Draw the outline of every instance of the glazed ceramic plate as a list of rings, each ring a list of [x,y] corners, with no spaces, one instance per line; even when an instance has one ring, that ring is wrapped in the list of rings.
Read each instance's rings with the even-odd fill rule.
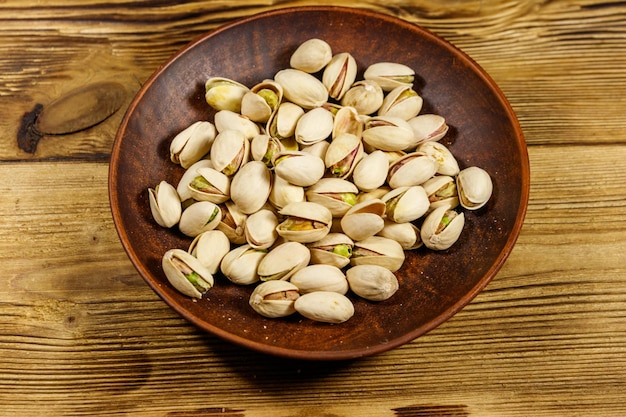
[[[383,352],[413,340],[444,322],[468,304],[499,271],[512,249],[520,231],[528,204],[529,168],[526,144],[514,113],[494,81],[466,54],[427,30],[397,18],[364,10],[332,7],[308,7],[277,10],[252,16],[224,26],[194,41],[180,51],[153,74],[133,100],[121,125],[112,150],[109,179],[110,200],[114,222],[124,248],[135,267],[151,288],[173,309],[196,326],[234,343],[265,353],[299,359],[330,360],[356,358]],[[397,272],[401,289],[388,301],[373,303],[352,297],[355,307],[354,317],[345,323],[332,325],[310,321],[297,314],[283,319],[267,319],[254,312],[247,303],[253,287],[237,286],[218,274],[216,284],[202,300],[195,301],[177,292],[168,282],[161,268],[161,257],[170,248],[188,248],[191,240],[175,229],[164,229],[155,223],[150,212],[147,189],[164,180],[176,185],[184,170],[169,160],[169,144],[174,135],[197,120],[213,120],[214,112],[204,100],[204,82],[211,76],[227,77],[251,86],[288,66],[290,55],[301,42],[314,37],[327,40],[335,52],[351,52],[361,72],[370,64],[381,61],[399,62],[409,66],[417,72],[415,88],[425,100],[422,112],[443,115],[451,129],[441,142],[449,147],[463,168],[473,164],[484,168],[493,177],[494,191],[490,202],[480,210],[466,213],[466,226],[458,242],[448,250],[437,252],[424,249],[408,252],[403,268]]]

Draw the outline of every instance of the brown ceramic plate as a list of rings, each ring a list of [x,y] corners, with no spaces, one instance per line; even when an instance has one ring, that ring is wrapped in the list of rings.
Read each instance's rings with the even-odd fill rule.
[[[258,351],[291,358],[324,360],[356,358],[389,350],[412,340],[441,324],[469,303],[499,271],[512,249],[520,231],[527,207],[529,188],[529,165],[525,141],[513,111],[494,81],[467,55],[427,30],[397,18],[364,10],[330,7],[308,7],[278,10],[249,17],[222,27],[189,44],[166,63],[146,82],[131,104],[118,132],[110,161],[109,189],[113,218],[122,243],[131,261],[148,284],[172,308],[195,325],[222,338]],[[170,248],[187,248],[191,241],[175,229],[167,230],[156,225],[151,216],[147,191],[164,179],[176,185],[183,169],[169,161],[169,143],[174,135],[197,119],[213,120],[213,112],[204,100],[204,81],[211,76],[229,77],[251,86],[288,66],[290,55],[297,45],[312,37],[328,40],[335,52],[348,51],[354,55],[361,71],[369,64],[379,61],[401,62],[411,67],[419,74],[415,87],[425,100],[422,113],[429,112],[444,116],[451,128],[443,143],[450,148],[462,167],[477,165],[487,170],[493,177],[494,193],[488,205],[476,212],[467,212],[466,225],[460,240],[447,251],[418,250],[410,253],[398,276],[402,288],[390,299],[378,304],[355,299],[355,316],[344,324],[332,325],[312,322],[297,315],[284,319],[266,319],[253,312],[247,303],[252,287],[235,286],[219,275],[205,300],[193,301],[170,287],[161,268],[161,256]]]

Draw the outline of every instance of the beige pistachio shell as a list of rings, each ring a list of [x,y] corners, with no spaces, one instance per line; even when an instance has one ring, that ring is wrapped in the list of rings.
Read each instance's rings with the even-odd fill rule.
[[[438,162],[433,158],[422,152],[413,152],[403,156],[390,165],[387,180],[390,187],[395,188],[403,187],[407,186],[420,185],[431,178],[435,175],[439,166]]]
[[[455,180],[453,177],[444,175],[439,175],[430,179],[423,184],[422,185],[428,196],[430,203],[429,211],[441,206],[445,206],[451,209],[455,208],[459,203],[458,193]]]
[[[328,141],[322,141],[309,145],[303,146],[299,149],[303,152],[309,153],[316,156],[324,161],[327,150],[330,144]]]
[[[327,139],[332,133],[334,121],[333,118],[333,114],[328,110],[322,107],[318,107],[310,110],[300,117],[295,128],[295,140],[302,145],[310,145]]]
[[[250,297],[249,304],[255,312],[263,316],[269,318],[276,318],[285,317],[295,313],[294,303],[299,297],[298,287],[286,281],[267,281],[259,284],[253,291]]]
[[[285,239],[296,242],[307,243],[313,242],[321,239],[329,233],[332,222],[332,214],[327,208],[320,204],[312,202],[305,201],[291,203],[282,208],[279,212],[284,219],[276,228],[277,233]]]
[[[297,287],[302,294],[318,291],[332,291],[342,294],[346,294],[349,288],[345,274],[336,266],[321,264],[305,266],[290,277],[289,281]]]
[[[350,181],[338,178],[323,178],[307,189],[305,194],[307,201],[317,203],[322,205],[329,209],[333,217],[341,217],[356,203],[357,195],[359,191],[357,187]]]
[[[363,155],[363,144],[360,138],[350,133],[343,133],[332,140],[326,152],[324,162],[325,166],[333,176],[340,178],[348,178]]]
[[[211,149],[211,160],[213,168],[223,173],[228,176],[234,175],[240,167],[248,161],[249,157],[249,150],[250,144],[243,133],[237,130],[227,130],[218,134],[215,139]]]
[[[323,238],[307,245],[310,249],[311,257],[310,263],[314,264],[324,264],[342,268],[349,264],[354,242],[346,235],[342,233],[333,232],[327,235]]]
[[[395,88],[391,91],[385,97],[377,115],[398,117],[408,121],[412,118],[417,116],[422,109],[423,101],[422,97],[414,90],[409,86],[403,85]]]
[[[333,130],[331,135],[333,139],[344,133],[348,133],[360,138],[362,134],[364,126],[363,117],[358,112],[356,108],[349,106],[344,106],[336,110],[334,118]]]
[[[282,88],[279,84],[272,80],[265,80],[260,83],[252,87],[250,91],[243,96],[241,104],[241,115],[249,119],[254,122],[261,123],[266,123],[271,115],[277,109],[283,98],[283,93]]]
[[[148,188],[150,208],[154,219],[160,226],[168,228],[172,227],[179,222],[182,212],[181,202],[178,194],[175,188],[170,184],[165,181],[161,181],[154,189]]]
[[[411,186],[409,187],[401,187],[394,189],[380,199],[386,204],[386,219],[399,223],[410,222],[418,219],[428,212],[430,204],[427,194],[422,186]]]
[[[244,243],[243,245],[236,247],[227,253],[223,258],[220,267],[221,271],[228,280],[239,285],[248,285],[253,284],[259,281],[259,277],[257,270],[260,263],[267,254],[266,250],[255,249]]]
[[[405,258],[405,254],[401,245],[395,240],[380,236],[372,236],[360,241],[355,241],[355,244],[350,262],[352,266],[363,265],[378,265],[386,268],[393,272],[400,270]]]
[[[245,223],[248,216],[240,210],[232,201],[229,200],[224,203],[219,205],[222,215],[221,222],[217,225],[217,229],[223,232],[227,236],[231,243],[239,245],[246,243],[245,234]]]
[[[172,286],[177,290],[183,294],[198,299],[212,287],[214,283],[213,275],[193,256],[187,252],[181,249],[171,249],[166,252],[162,258],[162,267],[166,277]]]
[[[490,175],[484,169],[474,166],[463,169],[457,176],[456,181],[460,204],[465,208],[471,210],[476,210],[484,206],[491,197],[493,190],[493,184]]]
[[[436,161],[438,165],[437,174],[451,176],[457,176],[460,170],[457,160],[448,148],[440,142],[428,141],[419,145],[417,149],[420,152],[425,154]]]
[[[445,136],[449,129],[443,116],[432,114],[421,114],[407,121],[413,131],[416,145],[424,142],[433,141],[438,141]]]
[[[233,80],[221,77],[210,77],[205,84],[205,98],[207,103],[216,110],[229,110],[235,112],[241,112],[241,102],[243,97],[249,90],[249,88],[240,83]]]
[[[213,167],[212,162],[208,159],[201,159],[186,169],[178,183],[176,189],[182,203],[192,198],[190,191],[188,187],[189,182],[198,176],[197,170],[202,167]]]
[[[277,109],[270,117],[266,126],[266,133],[275,138],[280,139],[290,138],[295,134],[295,130],[298,121],[305,111],[302,107],[291,102],[282,102]]]
[[[246,139],[250,140],[255,136],[261,133],[258,125],[246,117],[234,112],[227,110],[221,110],[216,113],[214,117],[215,127],[219,133],[230,130],[234,130],[242,132]]]
[[[379,265],[356,265],[346,271],[346,276],[350,289],[356,294],[361,297],[371,301],[383,301],[388,299],[398,291],[399,287],[399,282],[393,272],[386,268]]]
[[[216,204],[202,200],[191,205],[183,211],[178,225],[181,232],[187,236],[194,237],[206,231],[215,229],[220,222],[222,217],[221,210]]]
[[[401,245],[404,250],[412,250],[420,247],[424,244],[421,240],[420,231],[416,225],[410,222],[398,223],[391,221],[386,221],[384,227],[378,234],[380,236],[395,240]]]
[[[256,249],[266,249],[273,245],[278,236],[276,229],[278,222],[278,217],[270,210],[266,209],[262,209],[249,215],[246,221],[245,232],[246,240],[250,246]]]
[[[357,202],[361,203],[365,201],[376,199],[380,199],[392,189],[387,186],[383,186],[378,188],[371,191],[362,192],[358,195]]]
[[[343,295],[336,292],[328,291],[317,291],[301,295],[294,304],[296,311],[303,316],[311,320],[328,323],[342,323],[350,319],[354,314],[354,307],[350,299]]]
[[[275,175],[280,177],[295,185],[306,187],[313,185],[322,178],[325,172],[324,161],[312,154],[300,151],[284,151],[275,155],[273,162]]]
[[[296,69],[283,69],[276,73],[274,79],[283,89],[284,97],[291,102],[305,109],[310,109],[321,106],[328,101],[328,91],[322,82],[310,74]]]
[[[230,242],[226,234],[219,230],[212,230],[201,233],[194,238],[189,247],[188,252],[197,258],[202,265],[205,266],[213,275],[219,271],[220,264],[223,258],[230,250]]]
[[[259,276],[262,281],[279,280],[288,280],[294,273],[308,265],[310,258],[310,252],[308,248],[301,243],[293,241],[287,241],[274,247],[263,259],[258,266],[257,271]]]
[[[445,250],[452,246],[459,238],[463,229],[465,218],[463,213],[458,213],[443,206],[432,211],[425,219],[421,228],[421,237],[425,246],[434,250]]]
[[[269,168],[273,167],[272,161],[274,155],[282,151],[283,147],[279,140],[266,134],[260,134],[253,138],[250,143],[250,154],[253,160],[262,161]]]
[[[346,52],[335,54],[324,70],[322,77],[322,83],[328,91],[328,95],[332,98],[337,100],[341,100],[345,93],[350,89],[351,85],[355,82],[357,74],[357,66],[356,61],[350,53]]]
[[[368,119],[365,123],[365,127],[363,133],[363,141],[376,149],[387,151],[401,151],[413,147],[416,143],[413,131],[407,121],[397,117],[383,116],[375,116]]]
[[[415,73],[413,69],[403,64],[391,62],[378,62],[367,67],[363,75],[365,79],[374,81],[378,83],[384,91],[390,91],[399,86],[412,86],[413,84]]]
[[[384,97],[383,89],[375,82],[370,80],[363,80],[354,83],[346,92],[341,100],[341,104],[344,106],[349,106],[355,109],[359,114],[364,115],[372,114],[378,111],[383,103]]]
[[[312,38],[299,45],[290,58],[290,67],[309,73],[315,73],[322,70],[330,61],[332,58],[332,49],[326,41],[316,38]]]
[[[249,161],[239,169],[231,181],[230,194],[231,199],[243,213],[248,214],[254,213],[262,208],[267,201],[271,188],[271,175],[270,171],[264,163],[260,161]]]
[[[340,219],[341,230],[348,236],[355,241],[362,240],[374,235],[384,228],[384,216],[386,207],[384,202],[379,199],[369,199],[355,205]]]
[[[179,164],[186,169],[196,162],[203,158],[210,150],[217,133],[214,125],[207,121],[197,121],[183,130],[174,137],[170,145],[170,158],[172,162]]]
[[[369,192],[382,186],[386,180],[389,167],[387,156],[383,151],[375,150],[375,151],[363,157],[357,164],[352,174],[352,179],[355,185],[361,190]]]
[[[221,172],[209,167],[202,167],[197,169],[197,176],[189,182],[188,186],[189,192],[192,198],[198,201],[209,201],[218,204],[222,203],[230,198],[230,178]]]
[[[273,184],[268,198],[271,205],[280,210],[288,204],[294,202],[300,202],[305,200],[305,191],[304,187],[295,185],[290,183],[286,180],[276,174],[273,179]]]

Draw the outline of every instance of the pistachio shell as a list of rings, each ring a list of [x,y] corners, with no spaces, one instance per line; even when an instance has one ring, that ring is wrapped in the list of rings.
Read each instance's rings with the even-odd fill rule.
[[[438,162],[429,156],[421,152],[412,152],[400,158],[390,165],[387,180],[388,184],[393,188],[409,186],[420,185],[435,175],[439,166]]]
[[[387,156],[383,151],[375,150],[375,151],[363,157],[357,164],[352,174],[353,183],[361,190],[366,191],[371,191],[380,187],[385,183],[389,167]]]
[[[220,222],[222,217],[221,210],[216,204],[205,201],[201,201],[193,204],[183,211],[179,223],[179,230],[184,234],[191,237],[195,237],[201,233],[206,231],[215,229]]]
[[[407,121],[400,118],[387,116],[377,116],[369,118],[365,123],[365,128],[363,132],[363,141],[375,148],[385,151],[399,151],[408,149],[415,145],[415,137],[413,131]]]
[[[278,236],[275,230],[278,224],[278,220],[275,214],[270,210],[266,209],[262,209],[249,215],[246,221],[245,232],[246,240],[250,246],[256,249],[268,249],[276,240]]]
[[[249,304],[256,312],[267,318],[274,318],[285,317],[295,313],[294,303],[299,297],[298,288],[289,282],[285,281],[268,281],[260,284],[255,288],[250,297]]]
[[[324,140],[331,135],[333,128],[333,116],[331,112],[321,107],[318,107],[310,110],[301,116],[297,123],[295,131],[295,140],[302,145],[310,145]]]
[[[283,88],[284,97],[288,100],[300,106],[305,109],[310,109],[322,106],[328,99],[328,92],[324,85],[321,81],[306,72],[294,69],[284,69],[277,72],[274,78]]]
[[[306,187],[313,185],[323,177],[325,170],[324,161],[312,154],[300,151],[284,151],[275,155],[273,161],[275,174],[295,185]]]
[[[328,91],[329,96],[337,100],[341,100],[344,95],[355,81],[357,74],[357,66],[356,61],[350,53],[346,52],[335,54],[324,70],[322,77],[322,83]]]
[[[295,130],[298,121],[305,111],[302,107],[290,102],[282,102],[277,109],[270,117],[266,126],[266,131],[269,135],[278,139],[282,139],[289,138],[295,134]]]
[[[350,263],[354,266],[361,265],[378,265],[386,268],[393,272],[399,270],[404,262],[405,256],[404,251],[400,244],[395,240],[379,236],[372,236],[360,241],[356,241]]]
[[[209,201],[218,204],[222,203],[230,198],[230,180],[226,175],[221,172],[209,167],[202,167],[197,169],[197,176],[188,183],[189,192],[192,198],[198,201]]]
[[[464,213],[457,213],[453,210],[443,206],[432,211],[425,219],[421,228],[421,237],[424,245],[433,250],[445,250],[452,246],[459,238],[464,226]]]
[[[451,209],[455,208],[459,203],[458,193],[455,180],[452,176],[440,175],[434,177],[427,181],[422,185],[428,196],[430,203],[429,210],[433,210],[436,208],[444,205]]]
[[[384,227],[378,234],[380,236],[395,240],[401,245],[404,250],[409,250],[416,249],[422,246],[423,242],[421,241],[420,230],[416,225],[410,222],[398,223],[390,221],[386,221]]]
[[[303,152],[306,152],[316,156],[323,161],[325,157],[327,150],[330,144],[328,141],[321,141],[310,145],[302,146],[300,150]]]
[[[209,151],[216,136],[216,128],[212,123],[205,121],[197,121],[178,133],[172,140],[170,144],[170,158],[172,162],[179,164],[184,168],[188,168],[196,162],[203,158]]]
[[[283,149],[281,142],[276,138],[263,133],[253,138],[250,143],[250,153],[253,160],[262,161],[269,168],[273,167],[272,161],[274,155],[282,151]]]
[[[241,104],[241,115],[255,122],[263,123],[267,122],[272,113],[274,113],[283,99],[283,91],[281,86],[273,80],[265,80],[253,86],[243,97]]]
[[[358,113],[364,115],[372,114],[378,111],[383,103],[384,97],[383,89],[375,82],[370,80],[364,80],[355,83],[347,90],[341,101],[342,106],[349,106],[355,108]]]
[[[197,258],[199,262],[213,274],[215,274],[218,270],[223,257],[230,251],[230,242],[226,234],[218,230],[212,230],[201,233],[194,238],[189,247],[188,252]]]
[[[221,110],[216,113],[214,117],[215,127],[219,133],[230,130],[240,131],[248,141],[250,140],[255,136],[260,134],[260,129],[258,125],[246,117],[234,112],[227,110]]]
[[[180,292],[190,297],[199,298],[213,286],[214,280],[212,275],[195,257],[181,249],[171,249],[166,252],[162,258],[162,267],[168,281]]]
[[[412,86],[415,74],[414,70],[404,64],[389,62],[378,62],[367,67],[363,75],[365,79],[374,81],[378,83],[384,91],[390,91],[399,86],[403,85]]]
[[[151,212],[155,220],[160,226],[168,228],[172,227],[179,222],[182,212],[181,202],[178,194],[175,188],[165,181],[161,181],[154,189],[149,189],[149,199]]]
[[[334,266],[341,268],[349,264],[354,242],[346,235],[342,233],[330,233],[323,238],[307,245],[309,247],[311,255],[311,264],[325,264]]]
[[[299,45],[290,58],[290,65],[292,68],[301,70],[308,73],[314,73],[320,71],[329,63],[332,58],[332,50],[329,44],[323,40],[316,38],[312,38]]]
[[[356,108],[349,106],[344,106],[337,110],[335,114],[332,135],[333,139],[344,133],[349,133],[357,137],[361,137],[364,125],[362,117],[358,112]]]
[[[418,94],[418,93],[409,86],[405,85],[402,85],[395,88],[386,95],[377,115],[398,117],[408,121],[418,115],[423,105],[423,99]]]
[[[449,128],[445,120],[442,116],[433,114],[421,114],[407,121],[413,131],[416,145],[428,141],[437,141],[444,137]]]
[[[198,173],[197,172],[199,168],[206,167],[213,168],[212,162],[208,159],[201,159],[186,169],[176,187],[176,191],[178,192],[181,202],[183,202],[192,198],[188,185],[193,179],[197,177]]]
[[[324,237],[330,232],[330,228],[332,221],[332,214],[327,208],[317,203],[305,201],[290,203],[278,212],[285,218],[276,228],[278,234],[285,239],[297,242],[307,243],[316,241]]]
[[[300,202],[305,200],[305,192],[304,187],[295,185],[290,183],[281,177],[277,175],[273,179],[273,183],[269,197],[269,202],[276,208],[280,210],[288,204],[294,202]]]
[[[418,146],[418,151],[428,156],[437,162],[438,167],[436,172],[441,175],[454,176],[458,175],[460,169],[457,161],[453,154],[446,146],[439,142],[431,141],[427,141]]]
[[[232,201],[229,200],[224,203],[219,205],[222,215],[221,222],[217,225],[217,229],[223,232],[233,244],[242,244],[246,242],[245,237],[245,223],[248,216],[240,210]]]
[[[430,204],[427,194],[422,186],[411,186],[409,187],[401,187],[394,189],[380,199],[386,204],[386,218],[397,223],[411,222],[418,219],[428,212]]]
[[[245,93],[249,91],[247,87],[236,81],[221,77],[210,77],[205,84],[205,99],[210,106],[217,110],[229,110],[235,112],[240,112],[242,99]]]
[[[355,205],[341,218],[340,222],[341,228],[345,234],[355,241],[362,240],[374,235],[380,231],[384,226],[385,203],[379,199],[371,199],[359,203]]]
[[[456,181],[460,204],[465,208],[471,210],[476,210],[484,206],[491,197],[493,190],[493,184],[490,175],[484,169],[473,166],[463,169],[458,175]]]
[[[305,194],[308,201],[320,204],[329,209],[333,217],[341,217],[356,203],[358,188],[352,182],[337,178],[322,178],[315,184],[308,188]]]
[[[259,281],[259,277],[257,270],[260,263],[267,254],[267,250],[261,250],[255,249],[246,244],[244,244],[233,249],[226,254],[223,258],[220,267],[223,274],[232,282],[239,285],[248,285],[253,284]]]
[[[235,175],[232,180],[230,189],[231,199],[243,213],[250,214],[260,210],[267,201],[271,188],[271,173],[265,164],[260,161],[251,161],[243,165]]]
[[[349,289],[345,274],[336,266],[320,264],[305,266],[290,277],[289,281],[297,287],[302,294],[318,291],[332,291],[342,294],[346,294]]]
[[[343,133],[332,140],[326,152],[324,161],[325,165],[330,171],[331,175],[341,178],[347,178],[353,171],[356,165],[363,156],[363,145],[361,139],[353,134]]]
[[[356,294],[361,297],[371,301],[383,301],[388,299],[396,293],[399,288],[399,284],[395,275],[387,268],[377,265],[356,265],[346,271],[346,276],[350,289]]]
[[[211,161],[214,169],[220,171],[229,176],[234,175],[240,167],[248,161],[249,157],[249,142],[241,131],[234,130],[227,130],[218,134],[215,139],[211,148]]]
[[[308,248],[301,243],[293,241],[287,241],[276,246],[267,254],[259,264],[257,270],[259,276],[262,281],[279,280],[288,280],[294,273],[303,268],[310,262],[310,252]]]
[[[330,291],[317,291],[302,295],[294,302],[294,307],[298,313],[307,318],[315,321],[331,323],[342,323],[350,319],[354,314],[354,307],[351,301],[344,295]]]

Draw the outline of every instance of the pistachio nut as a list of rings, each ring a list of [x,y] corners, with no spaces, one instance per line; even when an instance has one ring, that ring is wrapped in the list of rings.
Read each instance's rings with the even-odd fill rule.
[[[221,220],[222,217],[220,208],[216,204],[206,201],[198,202],[191,205],[183,211],[178,225],[181,232],[187,236],[194,237],[205,231],[211,230],[215,229]]]
[[[362,136],[364,142],[376,149],[387,151],[401,151],[415,146],[415,136],[408,122],[398,117],[384,116],[376,116],[370,118],[366,121]]]
[[[489,200],[493,191],[493,184],[490,175],[484,169],[474,166],[463,169],[464,170],[460,171],[456,179],[458,193],[461,206],[470,210],[476,210],[484,206]]]
[[[385,224],[383,228],[378,234],[380,236],[395,240],[401,245],[404,250],[412,250],[420,247],[424,244],[421,240],[420,231],[418,227],[411,222],[398,223],[391,221],[385,221]]]
[[[229,251],[223,258],[220,265],[221,273],[230,281],[239,285],[248,285],[253,284],[259,281],[259,276],[257,270],[260,263],[268,253],[266,249],[255,249],[246,243]]]
[[[320,322],[333,323],[337,324],[342,323],[350,319],[354,314],[354,307],[350,299],[343,295],[336,292],[328,291],[315,291],[300,296],[294,303],[294,307],[297,312],[308,319]]]
[[[389,62],[377,62],[367,67],[363,75],[366,80],[372,80],[378,83],[384,91],[390,91],[397,87],[402,85],[411,86],[413,85],[415,74],[414,70],[404,64]]]
[[[310,153],[299,151],[284,151],[274,155],[273,163],[275,175],[280,177],[295,185],[306,187],[313,185],[322,178],[325,172],[324,162],[318,157]]]
[[[356,108],[349,106],[344,106],[336,110],[334,118],[332,134],[333,139],[344,133],[348,133],[360,138],[362,134],[364,123],[362,116],[358,112]]]
[[[363,265],[378,265],[386,268],[393,272],[400,269],[405,259],[405,254],[401,245],[395,240],[380,236],[372,236],[360,241],[355,241],[355,244],[350,262],[352,266]]]
[[[455,180],[453,177],[444,175],[438,175],[425,182],[422,186],[427,193],[430,204],[429,210],[431,211],[441,206],[446,206],[451,209],[455,208],[459,203],[458,193]]]
[[[271,205],[277,209],[280,210],[288,204],[294,202],[300,202],[305,200],[305,192],[304,187],[292,184],[276,174],[273,179],[273,184],[268,198]]]
[[[243,213],[250,214],[260,210],[266,203],[270,193],[271,187],[271,175],[270,171],[264,163],[260,161],[249,161],[239,169],[231,181],[230,194],[231,199]]]
[[[318,157],[323,161],[325,157],[327,150],[330,144],[328,141],[322,141],[309,145],[301,146],[300,150]]]
[[[261,261],[258,266],[257,271],[259,277],[262,281],[279,280],[288,280],[294,273],[308,265],[310,258],[310,252],[308,248],[301,243],[293,241],[286,241],[275,246]]]
[[[311,258],[310,262],[313,264],[322,264],[331,265],[339,268],[343,268],[349,264],[354,242],[346,235],[342,233],[332,232],[316,242],[309,243],[308,246],[310,250]]]
[[[295,313],[294,303],[300,296],[298,289],[296,286],[287,281],[269,281],[258,284],[249,297],[249,304],[255,312],[263,316],[269,318],[276,318],[285,317]]]
[[[186,169],[196,162],[203,158],[209,151],[216,136],[216,128],[211,122],[205,121],[197,121],[186,128],[176,135],[172,140],[170,144],[170,158],[172,162],[179,164]]]
[[[253,160],[262,161],[269,168],[273,167],[272,161],[274,155],[282,151],[283,147],[279,139],[265,134],[260,134],[251,139],[250,146],[250,153]]]
[[[260,130],[259,125],[243,115],[227,110],[221,110],[216,113],[214,117],[215,126],[218,133],[230,130],[241,131],[247,140],[251,140],[255,136],[260,134]]]
[[[221,172],[209,167],[197,168],[197,176],[190,181],[188,185],[189,193],[194,200],[201,201],[209,201],[218,204],[222,203],[230,198],[230,178]]]
[[[367,115],[372,114],[378,111],[383,103],[384,97],[383,89],[375,82],[370,80],[363,80],[354,83],[346,92],[341,100],[341,104],[356,109],[357,113],[363,115]]]
[[[184,202],[188,200],[192,199],[191,193],[189,189],[188,185],[192,180],[198,176],[197,170],[202,167],[206,167],[213,168],[212,162],[208,159],[201,159],[186,169],[179,181],[176,187],[181,202]]]
[[[218,272],[222,259],[230,250],[230,242],[226,234],[219,230],[211,230],[199,234],[194,238],[189,247],[188,252],[197,258],[199,262],[213,274]]]
[[[245,234],[245,223],[248,216],[240,210],[231,200],[229,200],[219,205],[222,215],[221,220],[217,226],[217,229],[223,232],[227,236],[231,243],[238,245],[246,243]]]
[[[278,108],[270,117],[266,125],[266,133],[271,136],[280,140],[292,137],[295,133],[295,129],[298,121],[305,111],[302,107],[291,102],[286,101],[280,104]]]
[[[465,219],[463,212],[459,213],[444,206],[434,210],[429,214],[425,218],[421,228],[421,237],[425,246],[434,250],[444,250],[449,248],[458,240],[463,229]]]
[[[340,222],[341,230],[352,239],[356,241],[361,240],[374,235],[384,228],[384,218],[386,206],[384,201],[377,199],[369,199],[356,204],[341,218]]]
[[[318,107],[308,111],[298,119],[295,131],[295,140],[302,145],[310,145],[327,139],[332,133],[334,121],[333,118],[333,114],[328,110],[322,107]]]
[[[322,75],[322,83],[328,91],[328,96],[337,100],[341,100],[344,95],[355,81],[357,74],[357,66],[356,61],[350,53],[346,52],[342,52],[333,56],[331,60],[327,65]]]
[[[277,109],[283,98],[283,91],[281,86],[273,80],[265,80],[251,88],[242,98],[241,107],[241,115],[249,119],[254,122],[263,123],[267,122],[269,118]]]
[[[301,202],[294,202],[287,205],[280,210],[279,214],[283,216],[284,220],[277,226],[276,231],[282,237],[293,242],[309,243],[319,240],[329,233],[332,221],[332,215],[329,209],[318,203],[305,201]]]
[[[262,209],[249,215],[246,221],[245,232],[246,240],[251,247],[257,249],[266,249],[272,246],[278,237],[276,230],[278,223],[277,217],[272,210]]]
[[[325,165],[333,176],[340,178],[348,178],[363,155],[363,144],[360,138],[350,133],[343,133],[332,140],[326,152],[324,161]]]
[[[245,93],[249,91],[249,88],[236,81],[221,77],[210,77],[205,84],[205,98],[207,103],[213,108],[217,110],[229,110],[235,112],[241,112],[241,102]]]
[[[311,38],[299,45],[290,57],[290,67],[309,73],[315,73],[322,70],[330,61],[332,58],[332,50],[329,44],[323,40],[316,38]]]
[[[378,115],[398,117],[408,121],[418,115],[422,108],[423,100],[414,89],[406,85],[402,85],[395,88],[386,95],[378,111]]]
[[[198,299],[212,287],[214,283],[213,275],[193,256],[187,252],[181,249],[171,249],[166,252],[162,258],[162,267],[167,279],[174,288],[185,295]]]
[[[160,226],[168,228],[172,227],[179,222],[182,212],[181,202],[178,194],[175,188],[170,184],[165,181],[161,181],[154,189],[150,188],[148,189],[150,208],[154,219]]]
[[[420,185],[435,175],[439,166],[438,162],[433,158],[422,152],[413,152],[407,154],[393,162],[389,167],[387,181],[390,187],[395,188],[409,186]]]
[[[414,134],[415,145],[430,141],[438,141],[445,136],[449,129],[443,116],[432,114],[421,114],[407,121]]]
[[[383,151],[375,150],[362,158],[357,164],[352,174],[352,179],[354,183],[360,190],[367,191],[372,191],[380,187],[385,183],[389,169],[389,165],[387,157]]]
[[[349,288],[345,274],[336,266],[320,264],[313,264],[305,267],[299,270],[290,277],[289,281],[296,286],[301,294],[317,291],[331,291],[346,295]]]
[[[318,182],[308,188],[305,194],[307,201],[317,203],[322,205],[329,209],[333,217],[342,217],[356,202],[359,189],[351,182],[341,178],[321,178]]]
[[[248,161],[249,157],[249,152],[250,142],[241,131],[235,130],[226,130],[218,134],[215,139],[211,149],[211,160],[213,168],[223,173],[228,176],[234,175],[240,167]]]
[[[349,284],[349,288],[357,295],[371,301],[383,301],[388,299],[396,293],[399,288],[399,283],[397,278],[392,271],[379,265],[358,265],[352,267],[346,271],[346,278]]]
[[[322,106],[328,99],[328,92],[323,83],[312,75],[303,71],[292,68],[280,70],[275,74],[274,79],[283,89],[284,97],[291,102],[305,109],[310,109]]]
[[[380,199],[386,204],[386,218],[397,223],[411,222],[418,219],[428,212],[430,204],[427,194],[422,186],[410,186],[408,187],[400,187],[392,190]]]
[[[440,142],[430,141],[421,143],[416,150],[423,153],[436,161],[438,165],[436,173],[440,175],[457,176],[460,170],[457,160],[448,148]]]

